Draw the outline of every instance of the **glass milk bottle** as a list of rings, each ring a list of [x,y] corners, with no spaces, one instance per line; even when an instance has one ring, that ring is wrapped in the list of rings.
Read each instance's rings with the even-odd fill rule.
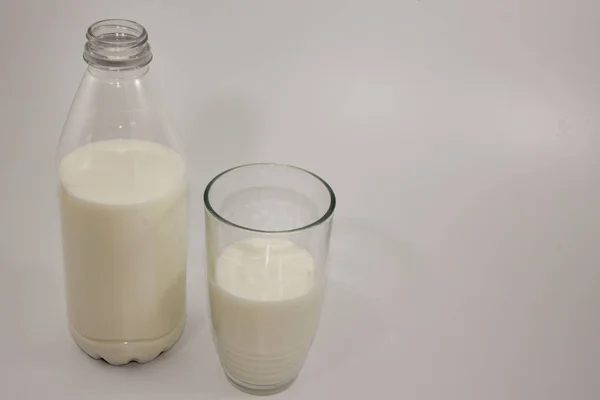
[[[84,56],[88,66],[73,101],[58,147],[58,171],[68,319],[71,336],[82,350],[93,358],[101,358],[114,365],[136,361],[140,363],[150,361],[174,345],[185,327],[185,311],[187,228],[187,194],[186,169],[180,140],[156,105],[149,66],[152,56],[146,29],[138,23],[124,20],[106,20],[95,23],[88,28]]]

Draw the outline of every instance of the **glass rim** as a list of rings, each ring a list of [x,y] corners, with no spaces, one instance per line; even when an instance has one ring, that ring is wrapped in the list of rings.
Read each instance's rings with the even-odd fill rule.
[[[336,205],[336,197],[334,191],[326,181],[316,174],[303,168],[287,164],[273,163],[250,163],[236,166],[225,170],[216,175],[206,186],[203,196],[205,208],[214,218],[227,225],[233,227],[246,231],[265,234],[279,234],[292,233],[306,230],[320,225],[330,219],[334,212]],[[277,167],[282,167],[292,169],[309,175],[315,178],[326,188],[329,195],[330,201],[327,211],[325,213],[308,224],[297,228],[281,230],[264,230],[247,227],[230,221],[219,214],[212,206],[209,199],[210,192],[214,184],[223,176],[234,171],[254,166]]]

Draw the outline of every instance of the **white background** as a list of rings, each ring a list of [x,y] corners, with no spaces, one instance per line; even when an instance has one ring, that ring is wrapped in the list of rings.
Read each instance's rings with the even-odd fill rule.
[[[247,399],[223,378],[210,334],[204,285],[202,188],[212,176],[226,167],[252,161],[286,162],[313,170],[331,183],[339,199],[332,242],[329,291],[319,333],[305,367],[296,383],[276,399],[597,399],[600,394],[600,8],[598,0],[461,0],[327,1],[27,1],[2,1],[0,13],[0,399]],[[85,67],[82,57],[85,30],[93,21],[113,17],[135,19],[148,29],[155,57],[152,67],[164,91],[164,101],[185,136],[191,176],[191,243],[188,270],[188,326],[177,346],[150,364],[113,367],[86,357],[70,339],[66,328],[55,171],[55,149],[66,114]]]

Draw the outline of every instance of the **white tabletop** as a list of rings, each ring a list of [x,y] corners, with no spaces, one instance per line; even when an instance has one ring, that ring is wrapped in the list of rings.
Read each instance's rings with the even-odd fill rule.
[[[254,161],[288,162],[313,170],[331,183],[339,199],[331,248],[330,283],[318,335],[304,369],[295,384],[276,399],[376,399],[515,400],[591,399],[600,397],[600,34],[600,1],[539,0],[285,1],[64,1],[32,0],[0,4],[0,185],[3,189],[0,222],[0,399],[241,399],[250,397],[229,386],[221,371],[211,337],[206,303],[202,191],[209,178],[228,166]],[[67,333],[57,200],[54,151],[70,103],[85,66],[81,58],[85,30],[92,21],[111,17],[133,18],[147,27],[155,57],[152,66],[164,89],[165,102],[185,136],[191,179],[190,255],[188,269],[188,324],[180,343],[150,364],[113,367],[85,356],[74,344]]]

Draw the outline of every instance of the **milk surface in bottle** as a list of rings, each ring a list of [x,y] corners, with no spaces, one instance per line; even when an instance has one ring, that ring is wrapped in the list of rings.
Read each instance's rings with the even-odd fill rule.
[[[149,64],[152,58],[146,30],[136,22],[124,20],[106,20],[92,24],[87,31],[84,59],[89,65],[80,84],[64,127],[58,148],[58,175],[67,307],[69,330],[76,344],[91,357],[104,359],[111,364],[124,364],[131,361],[148,362],[174,345],[184,329],[185,316],[187,233],[187,194],[186,169],[180,140],[157,103],[158,96],[154,91]]]

